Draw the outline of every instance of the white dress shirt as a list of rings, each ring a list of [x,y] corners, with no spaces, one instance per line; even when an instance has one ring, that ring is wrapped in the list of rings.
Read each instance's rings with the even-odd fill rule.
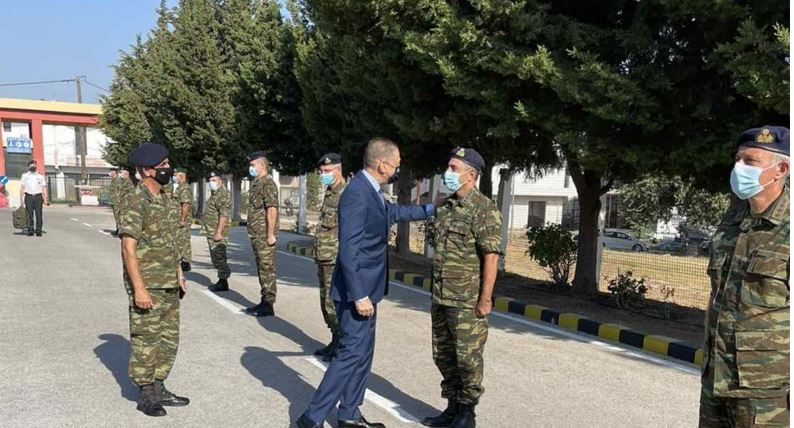
[[[46,184],[44,175],[40,174],[36,172],[25,172],[21,177],[21,182],[24,188],[25,193],[33,195],[42,194],[43,189]]]

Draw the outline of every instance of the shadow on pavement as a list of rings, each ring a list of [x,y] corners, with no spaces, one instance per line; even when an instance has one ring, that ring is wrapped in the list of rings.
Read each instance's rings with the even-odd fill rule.
[[[310,384],[297,372],[282,362],[280,357],[303,355],[299,353],[275,353],[259,347],[247,346],[239,361],[248,370],[251,375],[261,381],[263,386],[279,393],[289,402],[289,418],[291,422],[296,421],[305,410],[314,391],[314,387]],[[329,424],[336,420],[336,416],[329,415],[328,420]]]
[[[94,353],[99,359],[113,375],[121,390],[121,396],[126,399],[132,401],[137,400],[138,390],[129,377],[128,370],[128,366],[131,349],[129,342],[126,338],[116,334],[103,334],[97,337],[104,342],[94,349]]]

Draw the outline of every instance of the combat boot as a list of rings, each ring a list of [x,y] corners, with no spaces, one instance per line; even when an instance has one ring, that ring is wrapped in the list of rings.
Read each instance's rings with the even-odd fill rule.
[[[228,291],[229,287],[228,282],[226,278],[222,278],[224,279],[219,279],[214,285],[209,287],[209,291],[216,292],[224,291]]]
[[[318,349],[314,351],[314,355],[321,357],[325,356],[326,355],[334,348],[336,343],[338,340],[337,334],[335,333],[334,332],[331,342],[324,347]]]
[[[455,418],[450,426],[452,428],[476,428],[476,420],[475,422],[476,415],[474,411],[474,405],[460,404],[458,412]]]
[[[246,309],[245,312],[256,317],[260,317],[275,316],[273,305],[263,299],[259,304],[252,307]]]
[[[160,402],[159,403],[157,392],[154,384],[149,384],[140,386],[140,394],[138,400],[137,409],[148,416],[158,417],[167,415],[167,413]]]
[[[427,417],[422,420],[422,424],[429,427],[449,427],[454,420],[458,412],[459,404],[454,400],[449,400],[447,408],[443,412],[437,416],[433,417]]]
[[[326,354],[322,356],[322,361],[329,363],[336,357],[340,338],[338,334],[334,334],[331,343],[329,344],[329,348],[326,353]]]
[[[168,406],[179,407],[188,405],[191,401],[186,397],[181,397],[174,394],[166,389],[164,385],[164,381],[160,380],[155,380],[154,384],[157,395],[157,399],[160,405],[164,406]]]
[[[186,261],[184,261],[180,263],[182,272],[187,272],[191,271],[191,263]]]

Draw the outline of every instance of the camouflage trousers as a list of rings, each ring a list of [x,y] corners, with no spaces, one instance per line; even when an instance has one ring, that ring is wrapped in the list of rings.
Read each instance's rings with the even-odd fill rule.
[[[178,248],[180,248],[180,261],[185,262],[189,262],[192,260],[191,235],[190,221],[188,218],[185,225],[178,228],[177,236],[178,244]]]
[[[699,428],[743,428],[775,426],[788,427],[790,414],[787,396],[768,398],[743,398],[715,397],[702,392],[700,404],[700,415]]]
[[[488,323],[487,318],[478,318],[472,308],[461,308],[432,304],[431,309],[433,358],[443,378],[441,383],[442,397],[451,400],[455,400],[463,404],[476,405],[484,391],[482,384],[484,367],[483,356],[484,348],[488,334]]]
[[[339,325],[337,317],[335,303],[331,297],[331,284],[335,264],[328,264],[318,263],[317,268],[320,297],[320,305],[325,323],[333,334],[339,333]]]
[[[277,290],[276,282],[275,259],[275,254],[276,248],[268,246],[266,238],[252,237],[251,240],[256,261],[258,277],[261,290],[261,295],[264,300],[270,304],[274,304],[276,300]]]
[[[228,263],[227,256],[227,250],[228,240],[225,238],[220,241],[216,242],[211,238],[207,238],[211,259],[214,268],[217,270],[219,279],[226,279],[230,277],[231,273]]]
[[[153,383],[155,379],[162,380],[167,378],[173,366],[177,352],[179,343],[180,302],[177,288],[171,289],[148,289],[154,304],[153,308],[146,310],[139,309],[134,305],[132,295],[130,295],[130,305],[129,309],[131,352],[129,366],[129,374],[134,383],[138,385],[144,385]]]

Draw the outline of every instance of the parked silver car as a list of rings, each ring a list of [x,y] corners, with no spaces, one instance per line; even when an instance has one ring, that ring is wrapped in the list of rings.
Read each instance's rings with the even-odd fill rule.
[[[646,251],[647,247],[644,243],[635,238],[624,231],[613,229],[605,229],[602,237],[603,247],[611,249],[639,251]]]

